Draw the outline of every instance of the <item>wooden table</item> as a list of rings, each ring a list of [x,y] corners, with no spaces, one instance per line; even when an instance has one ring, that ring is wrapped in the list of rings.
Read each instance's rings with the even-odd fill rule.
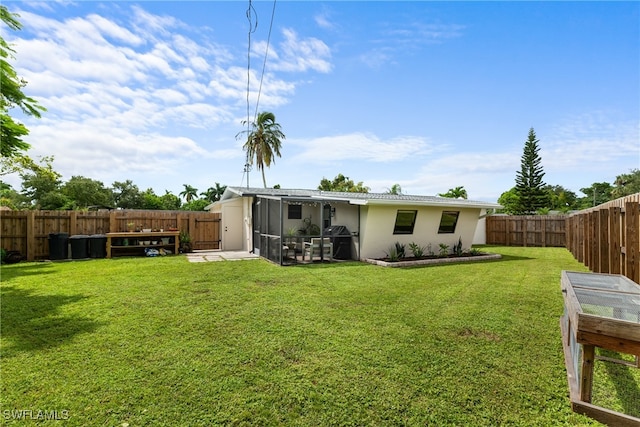
[[[111,259],[113,250],[121,249],[125,248],[130,250],[137,248],[167,248],[172,250],[174,255],[179,252],[179,231],[162,231],[160,232],[115,232],[106,234],[107,239],[106,248],[106,257]],[[128,244],[114,244],[114,239],[128,240]],[[166,238],[168,237],[173,238],[173,242],[170,241],[166,244],[162,243],[162,237]],[[159,242],[156,244],[143,244],[147,241],[151,242],[154,241]],[[120,243],[118,240],[116,243]]]

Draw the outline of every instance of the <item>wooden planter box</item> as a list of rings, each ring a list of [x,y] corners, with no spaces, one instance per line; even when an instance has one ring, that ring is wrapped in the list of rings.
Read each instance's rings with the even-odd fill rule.
[[[595,347],[607,349],[636,356],[636,367],[640,351],[640,286],[626,277],[617,275],[562,271],[561,285],[564,301],[564,314],[560,321],[572,407],[574,411],[585,414],[606,424],[621,426],[640,426],[640,419],[591,404]]]

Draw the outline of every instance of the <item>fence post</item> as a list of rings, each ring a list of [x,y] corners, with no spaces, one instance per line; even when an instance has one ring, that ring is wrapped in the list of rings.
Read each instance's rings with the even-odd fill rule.
[[[506,246],[510,246],[510,230],[509,225],[510,227],[510,222],[508,217],[506,217],[505,220],[505,227],[506,235],[505,244]]]
[[[637,283],[640,283],[640,247],[640,204],[636,202],[627,202],[625,205],[625,218],[626,222],[625,233],[626,271],[626,276],[630,279]]]
[[[26,218],[26,253],[27,261],[34,261],[35,259],[35,211],[28,211]]]
[[[609,245],[610,244],[608,236],[610,235],[609,224],[609,209],[600,209],[599,212],[600,217],[599,232],[599,270],[602,273],[610,273],[609,264],[609,256],[610,252]]]
[[[613,206],[609,208],[609,228],[610,232],[609,239],[609,248],[610,252],[609,259],[609,272],[612,274],[620,274],[622,270],[621,261],[622,263],[621,250],[621,208]]]
[[[70,236],[78,234],[77,231],[77,213],[76,211],[72,211],[70,212],[69,221],[69,232]]]
[[[107,232],[118,232],[117,226],[116,211],[112,209],[109,213],[109,228]]]

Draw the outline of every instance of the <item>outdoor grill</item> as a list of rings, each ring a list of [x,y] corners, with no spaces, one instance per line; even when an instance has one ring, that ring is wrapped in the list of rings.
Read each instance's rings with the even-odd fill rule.
[[[333,258],[338,259],[347,260],[352,259],[351,254],[351,234],[346,226],[339,225],[335,225],[326,228],[322,236],[330,238],[333,246]]]

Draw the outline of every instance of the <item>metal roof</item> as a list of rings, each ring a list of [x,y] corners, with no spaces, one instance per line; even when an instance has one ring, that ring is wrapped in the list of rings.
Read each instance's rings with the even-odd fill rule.
[[[330,201],[330,200],[346,202],[357,205],[411,205],[478,208],[491,209],[497,209],[503,207],[496,203],[460,199],[456,199],[432,196],[410,195],[399,195],[383,193],[359,193],[298,189],[255,188],[251,187],[227,187],[220,201],[241,197],[253,197],[258,196],[282,199],[286,198],[295,199],[309,199]]]

